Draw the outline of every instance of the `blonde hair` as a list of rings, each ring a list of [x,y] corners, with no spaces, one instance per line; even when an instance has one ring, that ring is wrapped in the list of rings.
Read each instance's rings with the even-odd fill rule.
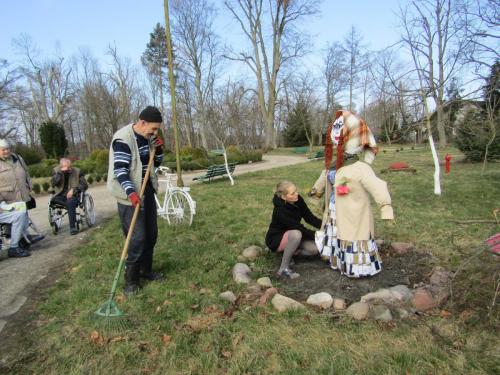
[[[281,181],[283,182],[278,183],[274,192],[276,196],[281,197],[284,195],[287,195],[289,192],[291,187],[296,187],[296,186],[293,182],[287,181]]]

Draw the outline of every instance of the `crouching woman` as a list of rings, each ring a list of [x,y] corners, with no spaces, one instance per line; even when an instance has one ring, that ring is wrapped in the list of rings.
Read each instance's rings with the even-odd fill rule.
[[[266,244],[271,251],[283,253],[281,265],[278,271],[278,276],[293,279],[301,276],[291,270],[290,266],[293,255],[309,256],[318,255],[318,250],[314,241],[315,232],[307,228],[301,223],[302,219],[307,223],[317,228],[321,228],[321,220],[312,214],[302,197],[298,193],[296,185],[288,181],[283,181],[277,185],[273,199],[274,208],[270,225],[266,235]]]

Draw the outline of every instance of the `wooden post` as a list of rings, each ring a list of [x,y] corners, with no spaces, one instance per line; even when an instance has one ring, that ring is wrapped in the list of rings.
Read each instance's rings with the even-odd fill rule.
[[[176,158],[177,180],[177,186],[181,187],[184,186],[182,178],[182,174],[180,162],[180,154],[179,139],[177,125],[176,99],[175,90],[175,80],[173,72],[173,59],[171,37],[170,27],[169,8],[169,4],[168,0],[164,0],[165,27],[168,58],[169,78],[171,99],[172,111],[172,124],[174,133],[175,149]]]

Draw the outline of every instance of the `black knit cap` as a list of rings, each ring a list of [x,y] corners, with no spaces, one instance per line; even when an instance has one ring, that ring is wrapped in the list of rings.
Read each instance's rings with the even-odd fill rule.
[[[144,110],[142,110],[139,116],[139,119],[147,122],[158,123],[162,123],[163,121],[161,113],[156,107],[151,106],[147,106]]]

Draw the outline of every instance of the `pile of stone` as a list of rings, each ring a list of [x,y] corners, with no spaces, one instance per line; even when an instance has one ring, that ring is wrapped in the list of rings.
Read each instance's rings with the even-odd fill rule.
[[[362,296],[359,301],[352,303],[348,308],[345,299],[332,297],[329,293],[321,292],[309,296],[305,304],[324,311],[331,311],[343,313],[355,320],[370,319],[387,322],[396,318],[405,319],[418,312],[423,312],[437,308],[445,302],[449,296],[450,286],[453,274],[437,266],[431,273],[428,284],[421,283],[412,289],[405,285],[398,285],[388,288],[383,288],[371,293]],[[266,305],[270,299],[274,309],[280,312],[305,309],[305,305],[280,293],[273,285],[269,277],[262,277],[254,281],[251,276],[252,270],[244,261],[249,262],[255,261],[259,255],[263,254],[263,250],[257,246],[251,246],[242,252],[232,270],[233,280],[238,284],[246,284],[247,288],[243,296],[246,301],[250,301],[254,305]],[[226,291],[220,294],[220,298],[234,304],[238,298],[232,291]],[[403,244],[398,244],[398,251],[393,251],[401,256],[412,248]]]

